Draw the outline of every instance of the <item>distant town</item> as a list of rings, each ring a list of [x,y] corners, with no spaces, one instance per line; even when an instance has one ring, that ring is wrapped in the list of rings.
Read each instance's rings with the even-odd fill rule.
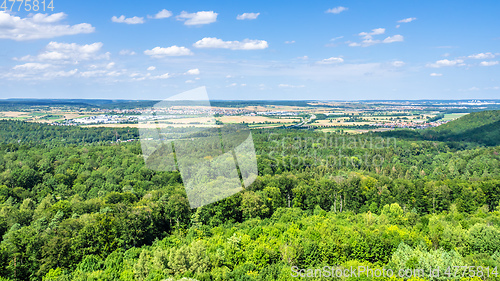
[[[307,101],[246,101],[230,102],[216,102],[213,106],[199,105],[168,105],[160,103],[149,102],[150,106],[145,106],[139,102],[136,107],[132,101],[128,104],[123,102],[118,106],[90,105],[86,107],[73,105],[69,101],[67,105],[39,106],[31,107],[30,111],[21,108],[14,110],[3,109],[0,113],[0,119],[11,119],[46,123],[59,126],[76,126],[137,127],[140,123],[147,124],[160,123],[164,126],[200,126],[230,124],[244,124],[252,128],[295,128],[319,130],[327,132],[338,131],[357,133],[373,130],[389,130],[401,128],[420,129],[439,126],[471,112],[479,110],[500,108],[500,102],[496,100],[466,100],[464,101]]]

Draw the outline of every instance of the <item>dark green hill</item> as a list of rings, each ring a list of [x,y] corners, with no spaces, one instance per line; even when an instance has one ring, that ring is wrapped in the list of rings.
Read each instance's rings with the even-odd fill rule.
[[[492,110],[490,111],[474,112],[440,126],[423,131],[422,133],[425,139],[434,139],[442,141],[463,142],[473,142],[481,145],[492,146],[500,145],[500,110]]]
[[[401,138],[405,139],[424,140],[443,141],[453,143],[453,146],[460,147],[459,143],[473,143],[486,146],[495,146],[500,145],[500,110],[490,110],[488,111],[474,112],[447,123],[440,126],[420,131],[416,130],[399,130],[381,133],[385,136]]]
[[[463,116],[455,120],[434,128],[428,130],[430,130],[447,134],[456,134],[465,133],[470,130],[478,128],[483,126],[492,124],[500,120],[500,110],[490,110],[488,111],[474,112]]]

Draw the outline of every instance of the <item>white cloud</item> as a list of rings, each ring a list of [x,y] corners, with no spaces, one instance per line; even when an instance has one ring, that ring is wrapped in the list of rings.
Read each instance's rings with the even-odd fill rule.
[[[340,63],[344,62],[344,59],[340,57],[329,57],[331,58],[324,59],[320,61],[316,62],[319,64],[333,64]]]
[[[74,76],[78,73],[78,69],[76,69],[65,71],[60,70],[58,71],[43,69],[43,73],[38,72],[32,70],[40,70],[38,69],[34,69],[18,68],[26,71],[22,72],[13,72],[3,75],[3,77],[8,79],[15,80],[47,80],[62,77],[67,77]]]
[[[459,59],[453,60],[444,59],[442,60],[436,61],[436,62],[431,64],[427,64],[427,67],[440,68],[440,67],[453,66],[463,66],[463,60]]]
[[[375,28],[377,29],[373,29],[372,32],[369,33],[365,32],[361,32],[359,35],[364,37],[365,39],[372,38],[372,36],[376,35],[380,35],[385,33],[385,28]]]
[[[181,14],[176,17],[177,19],[182,21],[185,20],[184,24],[187,25],[198,25],[209,24],[215,22],[218,14],[212,11],[201,11],[194,13],[188,13],[182,10]]]
[[[151,79],[167,79],[171,77],[172,76],[168,73],[164,73],[166,74],[151,77]]]
[[[153,71],[157,68],[154,66],[150,66],[146,69],[149,71]]]
[[[198,75],[200,74],[200,70],[198,69],[191,69],[187,71],[186,74],[191,75]]]
[[[90,60],[109,59],[109,53],[102,54],[98,52],[102,49],[103,44],[100,42],[93,43],[91,44],[81,45],[74,43],[60,43],[52,41],[45,48],[43,52],[36,56],[28,55],[16,60],[27,61],[51,61],[54,63],[73,63],[77,64],[81,61]]]
[[[361,36],[364,40],[363,41],[363,45],[367,46],[375,44],[380,43],[380,40],[373,40],[373,36],[378,35],[384,34],[385,32],[385,28],[375,28],[377,29],[373,29],[372,32],[362,32],[357,35]],[[362,44],[355,43],[354,44],[350,44],[350,46],[359,46]]]
[[[111,62],[107,64],[106,67],[108,69],[110,69],[114,67],[115,66],[115,62]]]
[[[418,18],[413,17],[409,17],[411,18],[408,18],[397,21],[399,23],[408,23],[413,21],[417,19]]]
[[[396,61],[392,62],[392,65],[395,67],[401,67],[405,65],[406,64],[402,61]]]
[[[333,8],[327,10],[326,13],[329,13],[338,14],[344,11],[348,10],[348,8],[341,6]]]
[[[206,37],[193,44],[194,47],[199,48],[221,48],[235,50],[254,50],[265,49],[268,47],[268,43],[263,40],[255,40],[245,39],[242,41],[224,41],[220,39],[213,37]]]
[[[142,24],[145,22],[143,17],[139,17],[135,16],[130,18],[126,18],[123,14],[119,17],[114,16],[111,18],[112,22],[118,23],[135,24]]]
[[[190,84],[191,83],[195,83],[195,81],[191,80],[186,80],[185,83]]]
[[[84,78],[103,77],[116,77],[120,76],[125,75],[125,72],[123,71],[115,71],[117,70],[109,71],[105,70],[101,69],[102,70],[94,70],[81,72],[80,71],[79,76]],[[131,77],[135,75],[136,74],[130,74]]]
[[[329,40],[332,42],[336,41],[336,40],[344,38],[344,36],[337,36],[339,37],[335,37]]]
[[[193,54],[188,48],[184,47],[179,47],[175,45],[170,47],[164,48],[160,47],[156,47],[150,50],[145,50],[144,53],[145,54],[155,58],[160,58],[168,56],[184,56],[193,55]]]
[[[171,17],[173,14],[172,12],[165,9],[163,9],[153,16],[148,16],[148,18],[158,19],[162,19]]]
[[[345,42],[351,47],[356,47],[360,46],[365,47],[371,46],[377,44],[384,43],[388,43],[399,42],[404,41],[404,37],[402,35],[398,35],[390,36],[386,38],[383,40],[376,40],[372,38],[375,36],[385,34],[386,29],[384,28],[377,28],[375,29],[374,29],[370,32],[362,32],[357,35],[361,36],[363,39],[363,41],[359,43],[357,42],[349,42],[351,41]]]
[[[79,73],[79,76],[84,78],[101,77],[106,75],[107,71],[103,70],[92,70],[90,71],[84,71]]]
[[[26,64],[18,65],[14,66],[13,69],[16,70],[43,70],[48,68],[52,66],[51,64],[32,63],[31,63],[24,63]]]
[[[495,55],[490,52],[486,53],[483,53],[475,54],[468,56],[468,58],[475,59],[491,59],[495,57]]]
[[[66,18],[67,15],[65,13],[61,12],[60,13],[50,14],[52,15],[38,13],[32,16],[33,22],[38,23],[52,23],[57,22],[65,18]]]
[[[73,76],[78,73],[78,69],[72,69],[74,70],[66,71],[62,71],[48,72],[44,73],[44,77],[46,78],[50,78],[67,77]]]
[[[306,56],[298,57],[298,59],[304,60],[308,60],[309,58],[307,55]]]
[[[439,77],[443,75],[444,74],[438,73],[431,73],[430,76],[435,77]]]
[[[4,11],[0,11],[0,39],[10,39],[18,41],[40,39],[45,39],[68,35],[92,33],[96,29],[90,24],[86,23],[82,23],[74,25],[67,25],[55,24],[65,18],[67,14],[61,13],[63,12],[50,15],[38,13],[24,18],[12,15]]]
[[[296,42],[293,40],[289,41],[286,41],[283,43],[288,44],[293,44]]]
[[[41,54],[39,54],[37,58],[40,60],[62,60],[69,59],[70,57],[69,55],[56,51],[49,51]]]
[[[302,88],[306,86],[304,85],[297,85],[283,84],[279,84],[278,87],[283,88]]]
[[[383,43],[387,43],[400,42],[404,41],[404,37],[401,35],[393,35],[395,36],[390,36],[383,40]]]
[[[237,15],[237,20],[252,20],[257,19],[257,17],[261,14],[259,13],[244,13],[240,15]]]
[[[121,55],[136,55],[136,53],[135,52],[130,50],[124,49],[125,50],[120,50],[119,53]]]
[[[498,65],[499,63],[499,61],[484,61],[479,64],[482,66],[491,66]]]

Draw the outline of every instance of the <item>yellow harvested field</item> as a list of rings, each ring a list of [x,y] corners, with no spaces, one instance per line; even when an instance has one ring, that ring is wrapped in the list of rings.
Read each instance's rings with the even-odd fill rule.
[[[28,112],[9,111],[2,111],[1,113],[0,111],[0,116],[3,117],[17,117],[30,116],[30,113]]]
[[[216,118],[224,123],[239,123],[243,122],[248,123],[254,123],[252,122],[259,123],[267,122],[272,123],[291,123],[300,121],[300,118],[296,117],[297,118],[288,118],[288,117],[277,119],[279,118],[272,118],[264,116],[224,116],[222,117]]]

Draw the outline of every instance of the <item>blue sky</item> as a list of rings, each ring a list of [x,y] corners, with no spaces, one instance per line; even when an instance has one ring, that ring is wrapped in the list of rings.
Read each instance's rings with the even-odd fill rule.
[[[16,2],[14,11],[0,12],[0,98],[94,98],[117,99],[161,99],[204,85],[213,99],[307,99],[330,100],[383,99],[483,99],[500,98],[500,16],[500,1],[235,1],[69,1],[53,0],[54,9],[35,13]],[[8,10],[12,2],[6,1]]]

